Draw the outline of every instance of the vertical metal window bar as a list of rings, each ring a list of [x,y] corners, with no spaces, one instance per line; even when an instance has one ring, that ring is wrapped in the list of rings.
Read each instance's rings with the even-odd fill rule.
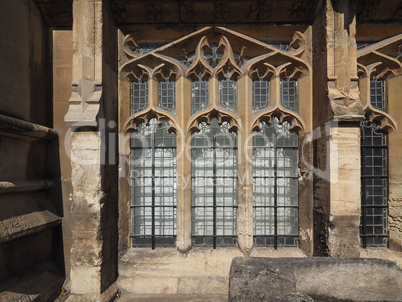
[[[384,85],[384,81],[382,80],[378,80],[375,76],[370,82],[370,99],[371,105],[375,108],[380,110],[385,111],[385,98]]]
[[[269,86],[270,82],[268,80],[264,80],[261,78],[258,80],[253,80],[252,85],[252,108],[253,112],[255,112],[261,109],[268,107],[269,103]]]
[[[236,134],[228,131],[230,126],[226,121],[219,125],[218,119],[212,118],[209,126],[204,122],[200,124],[200,132],[193,134],[192,141],[192,237],[194,246],[212,246],[213,248],[227,246],[236,246],[237,231],[236,224],[237,218],[237,143]]]
[[[168,127],[167,123],[159,124],[156,119],[151,119],[148,125],[140,124],[138,133],[133,134],[131,141],[131,190],[132,232],[131,236],[133,247],[152,247],[153,250],[157,246],[174,246],[176,239],[176,135],[167,131]]]
[[[360,230],[360,234],[363,248],[370,247],[383,247],[387,245],[388,231],[387,223],[388,211],[388,199],[387,192],[388,188],[387,153],[387,137],[385,133],[378,131],[378,124],[367,122],[361,122],[361,161],[362,165],[361,170],[362,210]]]
[[[220,104],[223,108],[236,112],[237,110],[237,82],[234,80],[230,79],[230,76],[228,72],[225,79],[220,81],[219,82],[219,86]]]
[[[167,75],[165,79],[165,81],[160,81],[159,84],[159,106],[162,108],[175,114],[176,112],[176,85],[175,81],[169,81],[169,76]]]
[[[297,82],[298,81],[287,78],[286,80],[282,79],[280,83],[281,87],[281,105],[285,108],[291,110],[295,112],[298,112],[298,99],[297,86]]]
[[[134,114],[145,109],[147,107],[148,103],[148,82],[142,82],[141,77],[138,82],[132,82],[131,87],[131,114]]]
[[[254,246],[273,246],[276,250],[279,246],[298,247],[298,138],[296,133],[289,131],[290,124],[286,122],[280,125],[278,119],[274,118],[269,126],[264,121],[262,124],[262,131],[253,133],[253,173],[254,227]]]
[[[192,82],[192,114],[205,109],[208,107],[208,81],[206,81],[202,80],[202,74],[200,74],[198,80]]]

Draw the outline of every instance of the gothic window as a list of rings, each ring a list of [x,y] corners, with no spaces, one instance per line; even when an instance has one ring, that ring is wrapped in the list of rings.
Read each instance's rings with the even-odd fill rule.
[[[131,140],[132,247],[150,247],[176,245],[185,251],[193,247],[239,247],[246,250],[253,246],[285,247],[298,246],[298,204],[298,135],[292,130],[301,131],[304,123],[299,116],[289,111],[298,112],[297,78],[308,73],[309,67],[303,60],[285,51],[279,51],[262,42],[218,28],[205,28],[193,35],[154,49],[152,45],[131,42],[124,50],[131,58],[120,70],[131,82],[131,115],[125,119],[125,132],[130,130],[136,133]],[[238,196],[246,196],[241,205],[248,204],[250,208],[238,210]],[[179,152],[176,166],[176,138]],[[245,150],[237,152],[238,142]],[[142,50],[132,50],[137,45],[143,46]],[[289,75],[286,79],[279,78],[285,73]],[[176,203],[178,222],[176,231]],[[169,132],[171,127],[177,134]]]
[[[386,246],[388,233],[387,228],[387,211],[388,207],[387,198],[388,179],[387,168],[387,138],[386,134],[378,130],[378,125],[375,123],[365,122],[361,122],[361,161],[362,165],[361,170],[362,202],[361,206],[362,210],[360,230],[361,242],[364,248],[369,247]]]
[[[262,130],[253,134],[253,193],[254,215],[254,246],[271,246],[275,248],[279,246],[298,246],[298,138],[296,133],[289,131],[289,124],[287,121],[280,125],[278,118],[273,118],[272,123],[268,125],[264,121],[261,125]]]
[[[202,74],[200,74],[198,79],[192,81],[192,114],[205,109],[208,107],[208,81],[202,79]]]
[[[226,78],[220,81],[219,82],[219,87],[220,103],[223,108],[236,112],[237,108],[237,82],[229,77],[229,73],[226,73]]]
[[[192,230],[193,244],[196,246],[212,246],[213,248],[225,246],[236,246],[237,196],[237,145],[236,134],[229,131],[229,125],[226,121],[219,125],[218,118],[212,118],[210,124],[204,122],[200,124],[200,131],[192,135]]]
[[[281,79],[281,105],[285,108],[291,110],[295,112],[298,112],[298,100],[297,85],[297,81],[292,79],[286,78],[288,79]]]
[[[131,87],[131,114],[134,114],[145,109],[147,107],[148,103],[148,82],[143,82],[141,78],[136,82],[132,82]]]
[[[270,84],[269,80],[263,79],[264,78],[260,78],[257,80],[253,80],[252,85],[252,108],[253,112],[255,112],[261,109],[268,107],[269,103],[269,95],[270,91],[269,90]]]
[[[151,119],[148,125],[141,123],[138,127],[138,131],[131,136],[131,191],[132,201],[131,205],[132,215],[132,246],[139,247],[174,246],[176,233],[176,135],[167,131],[168,123],[160,123],[155,119]]]
[[[385,111],[385,99],[384,84],[384,80],[379,80],[375,75],[374,78],[370,80],[370,102],[373,107],[382,111]]]
[[[164,81],[160,81],[159,84],[159,106],[164,109],[173,113],[176,113],[176,82],[170,80],[168,75],[166,75]]]

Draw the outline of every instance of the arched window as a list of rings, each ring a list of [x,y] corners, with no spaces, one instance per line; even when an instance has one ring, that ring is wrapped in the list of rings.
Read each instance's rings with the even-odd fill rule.
[[[285,108],[286,108],[295,112],[298,112],[298,96],[297,85],[297,81],[293,79],[288,78],[286,79],[281,79],[281,105]]]
[[[159,123],[157,119],[151,119],[148,125],[143,123],[138,126],[138,132],[131,135],[131,190],[132,230],[131,234],[132,242],[132,246],[139,247],[174,246],[176,234],[176,133],[168,133],[168,123]]]
[[[288,122],[280,124],[278,118],[273,118],[271,124],[261,123],[261,131],[253,133],[253,193],[254,215],[254,246],[272,246],[276,248],[279,246],[298,246],[298,137],[296,133],[289,131],[290,126]]]
[[[136,82],[132,82],[131,85],[131,114],[134,114],[145,109],[148,105],[148,83],[147,81],[143,82],[141,78]]]
[[[362,200],[361,204],[362,210],[360,230],[361,241],[363,248],[367,247],[386,246],[388,234],[387,227],[387,222],[388,200],[387,196],[388,184],[387,161],[387,137],[385,133],[378,131],[378,124],[365,121],[361,123],[361,182]]]
[[[198,80],[193,80],[192,83],[192,114],[205,109],[208,107],[208,81],[202,79],[202,74],[199,74],[199,76]]]
[[[176,82],[169,79],[169,75],[166,75],[164,81],[160,81],[159,84],[159,106],[162,108],[175,114],[176,112]]]
[[[269,103],[270,84],[269,80],[268,80],[261,77],[257,80],[253,80],[252,83],[252,108],[253,112],[255,112],[261,109],[268,107]]]
[[[229,131],[230,124],[226,122],[219,124],[218,118],[212,118],[210,124],[203,122],[199,125],[200,131],[192,135],[192,230],[193,244],[196,246],[211,246],[215,248],[218,246],[235,246],[237,234],[236,224],[237,216],[237,143],[236,134]]]

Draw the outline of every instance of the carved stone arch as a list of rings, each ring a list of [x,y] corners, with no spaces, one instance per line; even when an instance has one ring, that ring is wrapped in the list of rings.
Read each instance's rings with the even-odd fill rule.
[[[141,56],[141,53],[139,49],[139,46],[132,35],[130,34],[128,34],[124,37],[123,42],[123,50],[126,55],[131,58],[135,58]]]
[[[305,50],[305,48],[306,40],[304,36],[300,31],[296,31],[293,36],[292,39],[292,41],[289,46],[290,46],[290,52],[292,55],[300,58],[303,54]]]
[[[120,68],[120,72],[123,77],[130,78],[135,70],[138,70],[138,66],[147,72],[151,78],[158,77],[159,74],[165,72],[170,75],[171,78],[177,80],[180,76],[184,76],[186,67],[182,66],[178,61],[158,54],[153,53],[149,53],[137,58],[135,58],[126,63]]]
[[[233,54],[233,50],[226,36],[221,36],[218,46],[217,51],[220,50],[223,52],[223,57],[216,68],[215,75],[220,80],[226,78],[226,74],[229,74],[230,79],[237,80],[242,74],[242,70],[238,66]]]
[[[395,120],[388,114],[371,106],[372,105],[368,105],[365,109],[365,116],[368,121],[372,122],[376,122],[379,126],[379,130],[388,132],[390,131],[394,131],[398,128],[397,127]]]
[[[201,112],[197,114],[192,117],[188,124],[187,131],[190,133],[200,131],[199,126],[200,122],[205,122],[208,124],[210,124],[211,119],[215,117],[218,118],[219,123],[225,122],[225,121],[229,123],[232,127],[228,130],[236,132],[241,129],[240,124],[237,117],[228,111],[223,111],[213,108],[212,110]]]
[[[169,123],[169,127],[168,131],[177,133],[180,132],[180,127],[178,126],[178,122],[174,116],[168,112],[162,112],[152,107],[151,107],[146,110],[132,115],[124,122],[123,130],[125,134],[126,133],[134,131],[138,131],[138,125],[142,123],[148,124],[152,118],[156,118],[160,122],[165,121]]]
[[[212,76],[214,71],[208,63],[206,59],[204,54],[207,50],[212,51],[208,42],[207,36],[201,37],[201,39],[196,48],[195,53],[195,57],[193,61],[186,74],[186,76],[194,80],[198,79],[200,72],[202,80],[207,80]]]
[[[360,78],[364,78],[368,76],[370,74],[369,71],[368,67],[364,66],[363,64],[357,63],[357,76]]]
[[[309,74],[311,70],[310,66],[299,58],[276,51],[276,52],[271,53],[259,56],[251,60],[241,68],[247,71],[250,76],[254,71],[257,68],[263,64],[270,67],[273,71],[276,76],[280,76],[280,75],[284,70],[292,78],[296,79]]]
[[[302,118],[298,114],[284,108],[279,107],[275,107],[274,109],[267,111],[269,112],[264,112],[254,117],[251,123],[251,131],[261,131],[260,123],[263,121],[267,122],[267,124],[271,124],[273,117],[277,117],[281,123],[285,122],[285,121],[289,122],[290,126],[290,131],[295,131],[299,135],[305,132],[305,123]]]
[[[402,71],[402,64],[396,59],[385,55],[376,51],[372,51],[372,52],[366,54],[360,57],[358,57],[358,63],[359,63],[365,66],[370,66],[374,64],[379,63],[381,63],[375,66],[376,69],[378,74],[384,73],[391,73],[396,74]]]

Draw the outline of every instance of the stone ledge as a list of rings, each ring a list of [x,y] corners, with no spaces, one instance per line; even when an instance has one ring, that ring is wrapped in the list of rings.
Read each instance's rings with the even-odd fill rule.
[[[102,293],[100,294],[94,294],[82,295],[72,294],[67,298],[66,302],[109,302],[114,301],[117,299],[118,295],[118,289],[116,283],[113,283],[109,288]]]
[[[265,258],[235,258],[232,263],[229,282],[229,301],[246,301],[250,302],[265,301],[314,301],[309,298],[319,301],[402,301],[402,270],[398,268],[394,262],[377,259],[337,258],[318,258],[283,258],[279,259]],[[293,295],[303,295],[297,298]]]

